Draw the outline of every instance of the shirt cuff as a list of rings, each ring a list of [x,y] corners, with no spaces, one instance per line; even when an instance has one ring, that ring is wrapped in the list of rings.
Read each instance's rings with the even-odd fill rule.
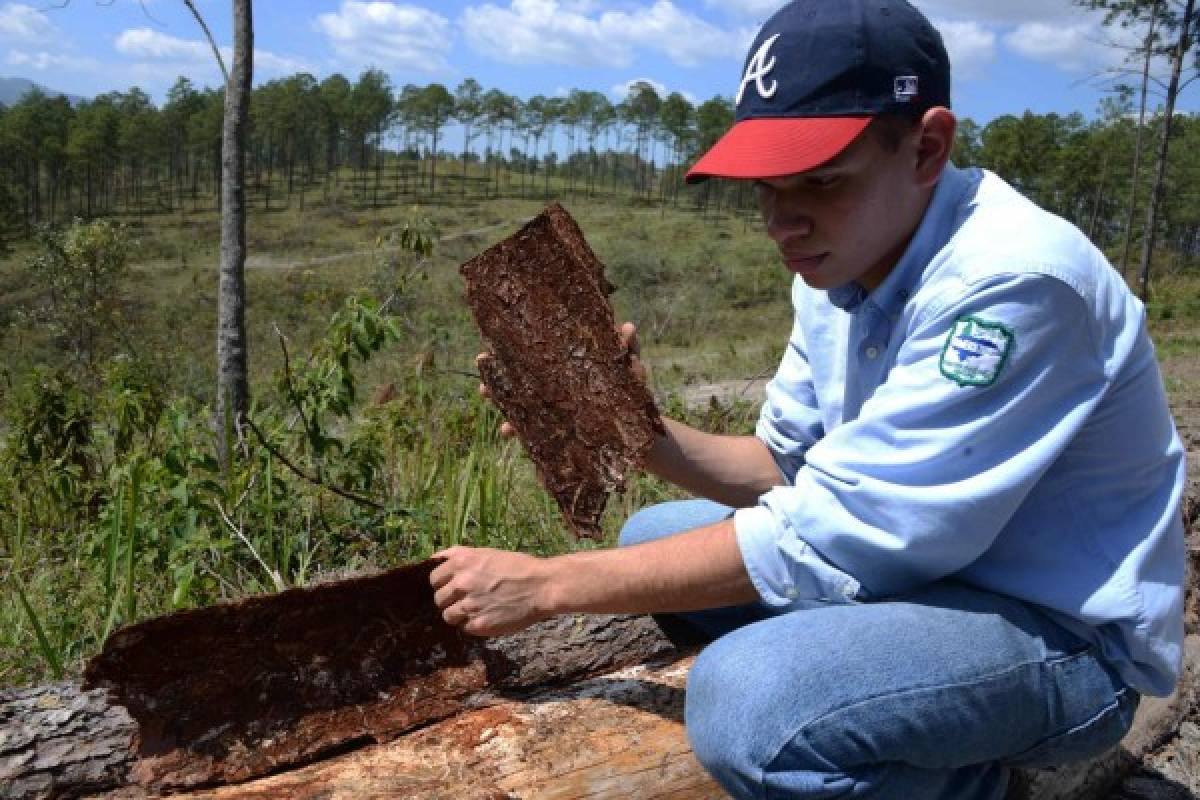
[[[747,571],[763,602],[773,608],[785,610],[810,606],[815,602],[835,604],[854,603],[861,587],[858,581],[827,562],[802,539],[784,525],[778,522],[770,509],[761,505],[736,511],[734,515],[736,538]]]

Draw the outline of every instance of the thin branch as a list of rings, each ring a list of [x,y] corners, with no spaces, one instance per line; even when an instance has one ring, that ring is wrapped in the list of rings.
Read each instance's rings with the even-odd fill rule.
[[[145,0],[139,0],[139,4],[145,16],[153,22],[162,27],[166,27],[162,22],[154,17],[150,12],[146,4]],[[114,0],[109,0],[110,4]]]
[[[266,564],[252,544],[239,527],[232,521],[219,501],[215,501],[216,507],[221,517],[231,531],[235,533],[247,547],[255,559],[273,581],[276,591],[285,591],[288,586],[278,571],[273,569]]]
[[[224,60],[207,24],[194,5],[194,0],[181,0],[184,4],[191,12],[200,26],[211,47],[219,66],[225,81],[227,87],[229,83],[229,74],[225,64]]]
[[[302,422],[311,442],[315,442],[320,435],[320,431],[316,428],[315,423],[311,422],[303,409],[303,405],[295,388],[292,378],[292,372],[290,366],[290,357],[286,344],[285,338],[277,326],[273,326],[280,344],[284,360],[284,375],[288,395],[294,406]],[[319,459],[314,455],[317,478],[323,484],[321,464]]]
[[[218,581],[224,591],[225,590],[230,598],[246,594],[240,589],[201,560],[198,560],[197,563],[200,569],[205,572]]]
[[[312,484],[325,489],[341,497],[366,506],[378,511],[388,511],[385,506],[370,499],[341,488],[309,474],[296,465],[270,443],[264,433],[258,427],[248,415],[245,422],[255,434],[259,441],[274,457],[280,461],[293,473]],[[400,511],[401,514],[407,514],[407,511]]]
[[[436,368],[432,370],[435,374],[459,376],[477,381],[482,379],[478,372],[467,371],[465,370]]]

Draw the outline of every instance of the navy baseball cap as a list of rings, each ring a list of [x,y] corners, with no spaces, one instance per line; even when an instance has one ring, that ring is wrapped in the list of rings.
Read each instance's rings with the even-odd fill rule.
[[[686,179],[690,184],[709,177],[746,178],[780,177],[813,169],[838,155],[865,130],[875,116],[888,113],[919,114],[932,107],[950,105],[950,65],[942,39],[925,16],[904,0],[793,0],[768,19],[751,47],[737,93],[734,126],[689,170]]]

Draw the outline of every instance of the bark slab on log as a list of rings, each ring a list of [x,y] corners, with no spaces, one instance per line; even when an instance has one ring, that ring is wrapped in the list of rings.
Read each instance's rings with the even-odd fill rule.
[[[386,745],[367,749],[335,760],[248,784],[188,795],[192,800],[334,800],[404,798],[415,800],[449,800],[453,798],[535,798],[542,800],[616,800],[626,798],[722,798],[726,795],[708,778],[689,749],[683,727],[684,688],[691,655],[669,663],[629,668],[560,689],[541,692],[521,699],[485,698],[485,705]],[[1023,774],[1010,796],[1011,800],[1076,800],[1105,797],[1128,771],[1173,733],[1192,702],[1200,654],[1200,636],[1188,638],[1186,676],[1182,691],[1167,699],[1146,699],[1122,747],[1094,761]]]
[[[566,678],[570,685],[540,689],[501,687],[475,696],[459,714],[398,738],[292,771],[240,785],[206,790],[183,796],[208,800],[313,799],[402,797],[422,800],[472,798],[545,798],[549,800],[640,798],[717,798],[723,796],[691,755],[682,723],[685,677],[691,662],[653,634],[645,618],[562,618],[540,634],[505,640],[506,647],[539,656],[513,684]],[[1173,735],[1187,711],[1194,707],[1200,664],[1200,637],[1187,637],[1185,677],[1173,698],[1143,700],[1134,728],[1120,749],[1096,761],[1033,773],[1012,796],[1024,800],[1080,800],[1106,797],[1114,784]],[[129,787],[98,796],[130,799],[156,796],[140,789]],[[652,663],[619,669],[622,648],[632,648],[638,661],[650,658]],[[0,771],[0,797],[46,797],[47,793],[17,795]],[[12,696],[0,696],[0,713],[11,713]],[[608,644],[591,647],[588,637],[597,630]]]
[[[51,796],[73,796],[135,783],[161,785],[162,753],[144,752],[136,726],[122,706],[110,705],[103,691],[81,693],[77,685],[66,684],[0,692],[0,798],[24,800]],[[475,692],[442,694],[442,706],[425,716],[425,723],[452,716],[477,705],[488,692],[527,692],[535,687],[566,684],[675,652],[648,617],[593,616],[559,617],[516,635],[475,642],[479,662],[504,667],[481,673]],[[350,704],[340,712],[349,719],[359,712],[364,724],[341,728],[340,738],[324,739],[324,754],[317,753],[307,761],[375,742],[387,741],[404,730],[369,724],[371,703]],[[226,774],[213,776],[213,782],[224,782],[237,777]],[[202,746],[194,755],[202,762],[207,753]]]

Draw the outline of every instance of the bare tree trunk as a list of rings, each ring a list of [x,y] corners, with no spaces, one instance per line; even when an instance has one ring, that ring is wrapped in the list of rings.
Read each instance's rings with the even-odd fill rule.
[[[1158,214],[1163,195],[1172,127],[1172,120],[1179,89],[1184,62],[1191,45],[1191,29],[1195,0],[1187,0],[1181,20],[1179,37],[1172,60],[1172,68],[1160,141],[1156,171],[1146,222],[1140,273],[1140,296],[1144,303],[1148,299],[1151,264],[1154,251]]]
[[[245,324],[245,300],[246,216],[244,151],[248,124],[248,109],[253,69],[253,37],[251,0],[233,0],[234,30],[234,49],[231,73],[226,87],[223,132],[221,197],[222,201],[218,308],[216,425],[219,459],[224,469],[228,467],[230,456],[230,430],[239,428],[248,407],[247,348]]]
[[[1140,104],[1138,122],[1136,132],[1130,191],[1123,250],[1120,265],[1122,277],[1127,274],[1137,202],[1138,184],[1141,160],[1150,68],[1152,62],[1155,27],[1158,19],[1160,0],[1157,0],[1151,10],[1151,17],[1146,39],[1143,72],[1140,93]]]
[[[432,160],[430,172],[430,194],[431,198],[436,196],[436,172],[438,156],[438,140],[441,126],[435,123],[433,128],[432,145]]]
[[[1106,147],[1098,186],[1093,199],[1092,210],[1088,228],[1088,238],[1095,241],[1101,208],[1106,190],[1111,159],[1111,150]]]

